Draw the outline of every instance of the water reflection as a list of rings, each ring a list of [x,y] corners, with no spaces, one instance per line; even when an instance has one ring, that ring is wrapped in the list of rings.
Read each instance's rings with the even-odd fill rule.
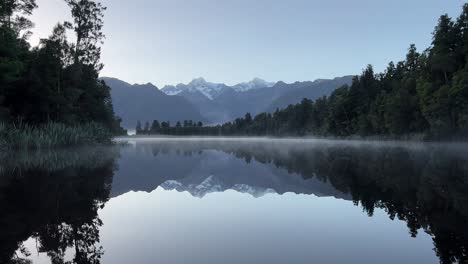
[[[31,249],[24,247],[23,242],[31,237],[36,241],[37,252],[46,253],[52,263],[65,263],[66,252],[69,248],[74,251],[71,261],[66,263],[99,263],[104,250],[99,245],[99,229],[102,223],[98,216],[98,209],[103,207],[109,197],[116,158],[119,152],[109,149],[86,149],[70,151],[27,153],[13,153],[5,154],[1,159],[0,196],[0,263],[33,263],[29,258]]]
[[[468,146],[464,144],[408,144],[394,143],[378,144],[357,142],[339,143],[324,141],[208,141],[186,141],[182,143],[176,140],[145,141],[137,141],[133,148],[134,154],[127,162],[136,168],[144,168],[133,182],[143,181],[142,186],[150,186],[181,191],[187,191],[193,195],[202,197],[208,193],[231,189],[259,196],[267,191],[273,191],[280,194],[287,192],[332,196],[345,199],[351,199],[356,205],[361,206],[368,215],[372,216],[376,208],[385,210],[391,219],[405,220],[412,238],[420,228],[433,237],[434,249],[441,263],[467,262],[468,234]],[[140,162],[142,156],[154,156],[144,163]],[[158,179],[155,185],[148,184],[147,179]],[[266,168],[270,171],[260,171]]]
[[[159,187],[163,189],[189,193],[197,199],[229,190],[248,194],[252,197],[262,197],[268,194],[296,193],[351,201],[371,217],[378,211],[385,212],[390,219],[398,219],[406,222],[410,236],[416,237],[421,229],[432,238],[435,252],[441,263],[467,263],[468,242],[468,146],[461,144],[406,144],[394,143],[378,144],[358,142],[347,142],[287,140],[184,140],[143,139],[134,141],[128,146],[115,148],[78,150],[59,153],[19,154],[2,157],[0,185],[0,206],[2,214],[0,218],[0,263],[27,263],[26,248],[22,247],[24,241],[31,237],[37,239],[38,251],[46,253],[53,263],[64,263],[66,258],[73,263],[99,263],[103,253],[100,243],[100,228],[102,224],[98,213],[109,198],[124,199],[129,191],[151,192]],[[345,214],[339,217],[343,227],[348,218]],[[291,199],[288,194],[281,199]]]

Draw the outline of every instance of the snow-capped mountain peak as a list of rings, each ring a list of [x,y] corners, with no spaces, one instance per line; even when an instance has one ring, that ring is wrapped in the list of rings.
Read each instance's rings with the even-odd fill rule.
[[[276,83],[270,82],[268,82],[262,79],[258,78],[255,78],[250,81],[241,83],[234,86],[234,90],[241,92],[247,91],[255,89],[267,88],[271,87]]]
[[[161,90],[165,93],[169,95],[176,95],[183,92],[200,92],[208,98],[212,100],[223,92],[230,88],[224,84],[220,83],[212,83],[208,82],[203,78],[199,78],[193,79],[190,83],[186,84],[179,84],[175,86],[166,86]]]
[[[179,84],[175,86],[171,85],[166,86],[161,90],[168,95],[175,95],[179,94],[183,92],[187,92],[192,93],[199,92],[203,94],[208,98],[212,100],[224,92],[231,89],[237,92],[243,92],[255,89],[259,89],[263,88],[272,87],[275,83],[265,81],[259,78],[255,78],[249,82],[245,82],[235,85],[231,87],[226,85],[222,83],[212,83],[205,80],[204,78],[200,77],[201,78],[196,78],[187,84]]]
[[[236,184],[232,186],[227,185],[213,175],[210,175],[200,183],[184,184],[178,181],[173,180],[169,180],[165,182],[160,185],[164,190],[175,190],[181,192],[187,191],[194,197],[202,198],[208,194],[218,192],[222,192],[226,190],[232,190],[236,191],[240,193],[244,193],[249,194],[256,198],[261,197],[267,194],[276,193],[276,191],[270,188],[264,188],[260,187],[250,186],[246,184]]]
[[[198,77],[200,78],[196,78],[192,80],[189,84],[191,86],[197,87],[198,86],[207,86],[211,85],[202,77]]]

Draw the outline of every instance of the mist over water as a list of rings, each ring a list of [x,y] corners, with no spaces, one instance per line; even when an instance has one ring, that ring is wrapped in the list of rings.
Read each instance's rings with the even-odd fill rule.
[[[468,145],[461,143],[427,143],[352,141],[289,138],[285,139],[263,138],[191,138],[132,137],[115,139],[119,144],[113,147],[88,148],[31,154],[11,153],[1,157],[0,201],[2,229],[0,243],[1,261],[11,258],[13,252],[36,263],[51,263],[51,258],[93,260],[103,263],[355,263],[460,263],[467,261],[468,233]],[[26,249],[33,254],[28,256],[20,249]]]

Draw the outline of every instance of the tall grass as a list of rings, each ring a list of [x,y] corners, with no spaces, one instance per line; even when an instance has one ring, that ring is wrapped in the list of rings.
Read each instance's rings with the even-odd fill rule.
[[[62,147],[84,145],[109,144],[112,142],[112,133],[105,127],[97,123],[82,124],[73,126],[57,123],[50,123],[39,126],[34,126],[26,124],[11,124],[0,123],[0,149],[44,149]]]

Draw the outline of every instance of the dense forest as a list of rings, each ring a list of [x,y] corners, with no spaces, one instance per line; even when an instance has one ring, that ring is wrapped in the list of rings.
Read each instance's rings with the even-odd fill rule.
[[[410,46],[405,60],[396,63],[390,62],[384,73],[375,73],[370,64],[361,75],[355,77],[351,85],[338,88],[329,96],[313,101],[305,99],[300,103],[272,113],[262,113],[252,117],[248,112],[244,117],[221,125],[202,127],[188,121],[171,126],[166,122],[163,128],[158,121],[154,121],[152,126],[147,123],[145,127],[137,127],[137,134],[204,135],[283,135],[300,136],[307,135],[347,137],[357,135],[366,137],[371,136],[380,136],[400,138],[409,137],[417,138],[444,139],[468,138],[468,4],[464,4],[461,16],[454,20],[447,15],[441,16],[433,33],[432,45],[424,51],[418,52],[414,44]]]
[[[104,37],[102,32],[104,12],[106,8],[93,0],[64,0],[69,7],[73,20],[69,22],[57,23],[49,37],[41,40],[38,46],[32,47],[28,40],[32,33],[31,28],[35,25],[27,18],[38,7],[35,0],[1,0],[0,11],[0,123],[18,126],[23,123],[30,127],[37,127],[52,123],[58,123],[74,127],[92,123],[97,123],[115,133],[122,133],[120,126],[120,120],[114,115],[110,93],[110,88],[102,81],[98,77],[103,65],[100,61],[101,47]],[[68,41],[67,36],[67,31],[74,31],[75,41]]]

